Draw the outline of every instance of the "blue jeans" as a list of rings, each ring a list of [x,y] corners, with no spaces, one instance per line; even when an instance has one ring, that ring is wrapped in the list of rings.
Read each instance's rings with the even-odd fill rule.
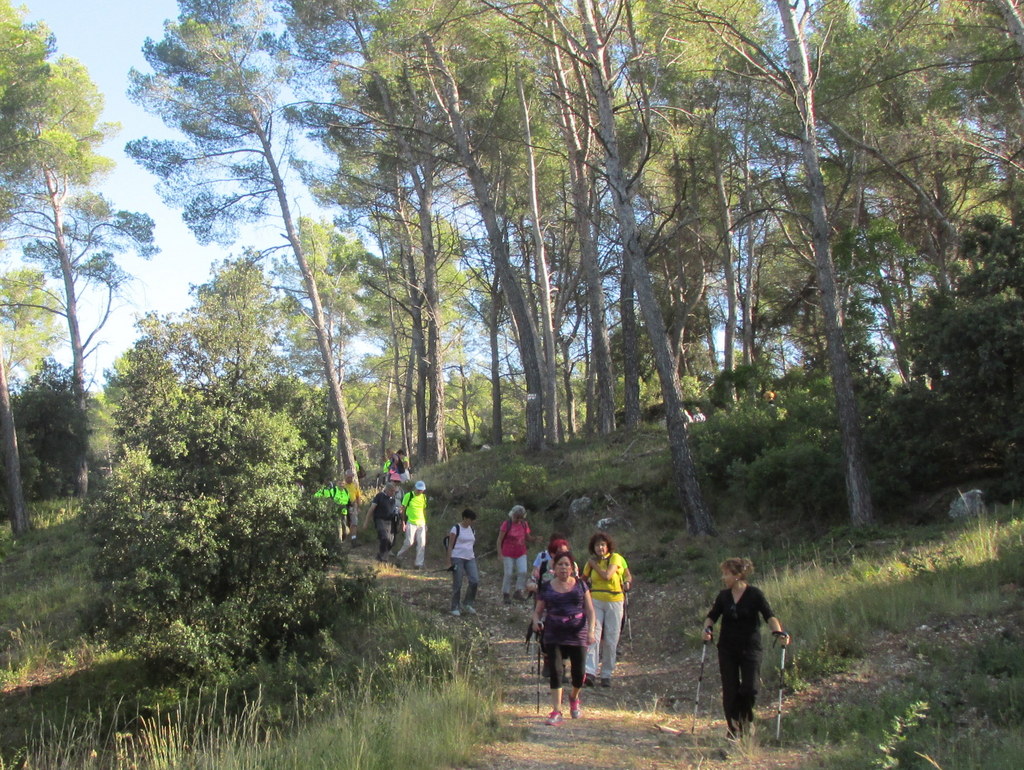
[[[510,594],[514,583],[516,590],[521,591],[525,588],[527,573],[527,558],[525,554],[519,557],[511,557],[503,556],[503,577],[502,588],[503,594]]]
[[[463,578],[464,573],[468,579],[468,586],[465,597],[465,606],[473,606],[476,596],[479,580],[479,573],[476,559],[453,558],[453,587],[451,609],[455,610],[460,609],[460,601]]]

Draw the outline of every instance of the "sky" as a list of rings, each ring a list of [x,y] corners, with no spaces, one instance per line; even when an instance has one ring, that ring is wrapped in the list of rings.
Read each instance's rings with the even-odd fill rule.
[[[129,69],[149,70],[140,50],[146,38],[162,38],[164,20],[177,18],[178,9],[176,0],[20,0],[28,21],[43,21],[55,36],[57,55],[66,55],[81,61],[105,99],[104,121],[121,123],[121,132],[100,150],[118,164],[98,189],[118,208],[148,213],[156,222],[155,237],[161,252],[147,261],[127,254],[120,258],[121,266],[134,278],[118,308],[100,334],[106,341],[87,362],[94,389],[101,387],[105,372],[137,337],[135,321],[147,312],[169,313],[181,311],[190,304],[189,287],[209,280],[211,264],[239,250],[200,246],[181,220],[180,212],[166,207],[155,190],[156,179],[124,154],[124,145],[131,139],[145,137],[177,138],[157,119],[126,98]]]

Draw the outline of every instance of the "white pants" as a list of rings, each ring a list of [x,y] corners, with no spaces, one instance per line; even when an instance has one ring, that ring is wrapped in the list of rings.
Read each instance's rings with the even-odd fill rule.
[[[400,559],[415,541],[416,547],[415,566],[420,567],[424,566],[426,535],[426,524],[417,524],[407,523],[405,531],[404,541],[402,546],[395,557]]]
[[[586,660],[586,673],[597,677],[600,663],[600,678],[610,678],[613,674],[616,662],[616,654],[624,608],[624,601],[611,602],[594,599],[593,603],[596,617],[595,630],[595,641],[588,649]]]

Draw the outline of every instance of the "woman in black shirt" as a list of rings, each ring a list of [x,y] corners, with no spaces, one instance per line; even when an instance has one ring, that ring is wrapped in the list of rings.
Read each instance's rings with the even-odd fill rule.
[[[724,560],[720,566],[725,589],[718,594],[704,622],[703,637],[705,642],[711,642],[714,623],[721,617],[722,623],[720,637],[717,645],[723,693],[723,702],[729,738],[739,737],[743,733],[744,723],[753,723],[753,709],[758,690],[761,655],[760,619],[764,618],[775,637],[786,647],[791,639],[774,615],[763,593],[756,587],[747,584],[747,580],[755,568],[750,560],[743,558],[731,558]]]

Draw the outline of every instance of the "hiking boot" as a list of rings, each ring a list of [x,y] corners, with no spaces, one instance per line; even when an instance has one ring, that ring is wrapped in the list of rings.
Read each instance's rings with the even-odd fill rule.
[[[518,601],[524,600],[526,598],[524,593],[520,590],[516,590],[513,595],[513,598]]]
[[[513,602],[512,601],[510,594],[504,592],[503,597],[503,602],[505,605],[509,605]]]
[[[460,617],[462,613],[461,612],[458,608],[451,610],[450,614],[456,617]]]
[[[467,614],[476,616],[477,612],[473,606],[469,605],[465,605],[462,610]]]
[[[545,724],[551,726],[556,726],[562,723],[563,719],[562,713],[556,710],[551,712],[545,721]]]
[[[595,686],[595,682],[596,680],[594,674],[586,673],[584,679],[584,686],[591,687]]]
[[[610,677],[602,677],[600,681],[600,686],[607,688],[611,686]]]
[[[582,715],[582,711],[580,701],[580,699],[570,699],[570,710],[571,718],[576,719],[580,718]]]

